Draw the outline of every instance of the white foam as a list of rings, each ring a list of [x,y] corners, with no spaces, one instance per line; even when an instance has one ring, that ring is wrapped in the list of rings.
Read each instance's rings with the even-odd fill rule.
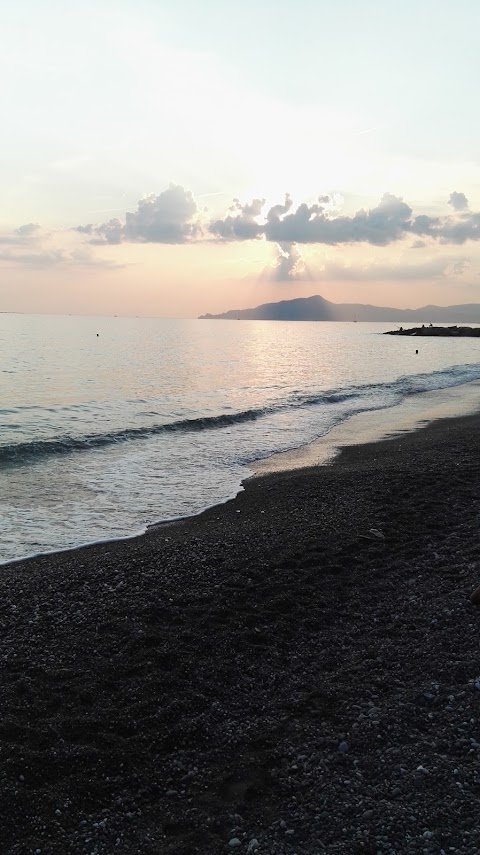
[[[363,444],[377,441],[406,432],[411,432],[435,420],[472,414],[480,411],[480,381],[476,380],[469,383],[445,389],[423,392],[407,398],[397,405],[383,409],[355,414],[330,430],[327,434],[304,446],[269,456],[252,464],[253,474],[257,476],[327,464],[338,454],[342,447]]]

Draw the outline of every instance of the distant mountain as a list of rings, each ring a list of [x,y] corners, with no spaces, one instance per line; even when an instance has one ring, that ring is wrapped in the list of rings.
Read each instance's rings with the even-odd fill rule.
[[[231,310],[221,314],[202,314],[199,319],[262,320],[316,321],[345,321],[414,322],[418,321],[428,323],[441,322],[480,323],[480,304],[467,304],[444,307],[430,305],[415,309],[402,309],[376,306],[365,304],[335,304],[318,295],[305,298],[300,298],[265,304],[249,309]]]

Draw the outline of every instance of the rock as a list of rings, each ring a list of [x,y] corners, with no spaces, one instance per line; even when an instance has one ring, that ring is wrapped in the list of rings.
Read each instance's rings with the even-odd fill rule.
[[[247,849],[248,853],[256,851],[259,847],[259,842],[256,838],[252,838],[249,843]]]
[[[375,528],[372,528],[368,531],[377,538],[380,539],[385,539],[385,535],[379,530]]]
[[[343,741],[339,744],[338,749],[341,753],[347,753],[349,749],[349,746],[347,742],[345,741]]]
[[[478,586],[471,595],[470,597],[470,601],[475,605],[480,605],[480,586]]]
[[[231,838],[228,844],[231,849],[236,848],[240,846],[241,846],[241,842],[239,838],[237,837],[233,837],[235,838]]]

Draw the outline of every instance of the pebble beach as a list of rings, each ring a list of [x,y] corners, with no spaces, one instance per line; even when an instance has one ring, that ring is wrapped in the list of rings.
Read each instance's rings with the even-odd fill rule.
[[[312,855],[335,853],[470,855],[479,851],[478,802],[480,795],[480,610],[469,598],[480,582],[480,415],[437,421],[422,429],[379,442],[345,448],[331,464],[248,479],[237,498],[193,518],[157,527],[138,538],[37,557],[0,567],[0,852],[10,855],[56,853],[202,855],[231,852]]]

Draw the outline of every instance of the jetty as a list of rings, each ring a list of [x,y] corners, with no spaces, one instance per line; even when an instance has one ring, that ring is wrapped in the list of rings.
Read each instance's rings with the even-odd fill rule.
[[[480,327],[456,326],[435,326],[431,325],[418,327],[406,328],[400,327],[394,330],[386,331],[385,335],[407,336],[426,337],[480,337]]]

